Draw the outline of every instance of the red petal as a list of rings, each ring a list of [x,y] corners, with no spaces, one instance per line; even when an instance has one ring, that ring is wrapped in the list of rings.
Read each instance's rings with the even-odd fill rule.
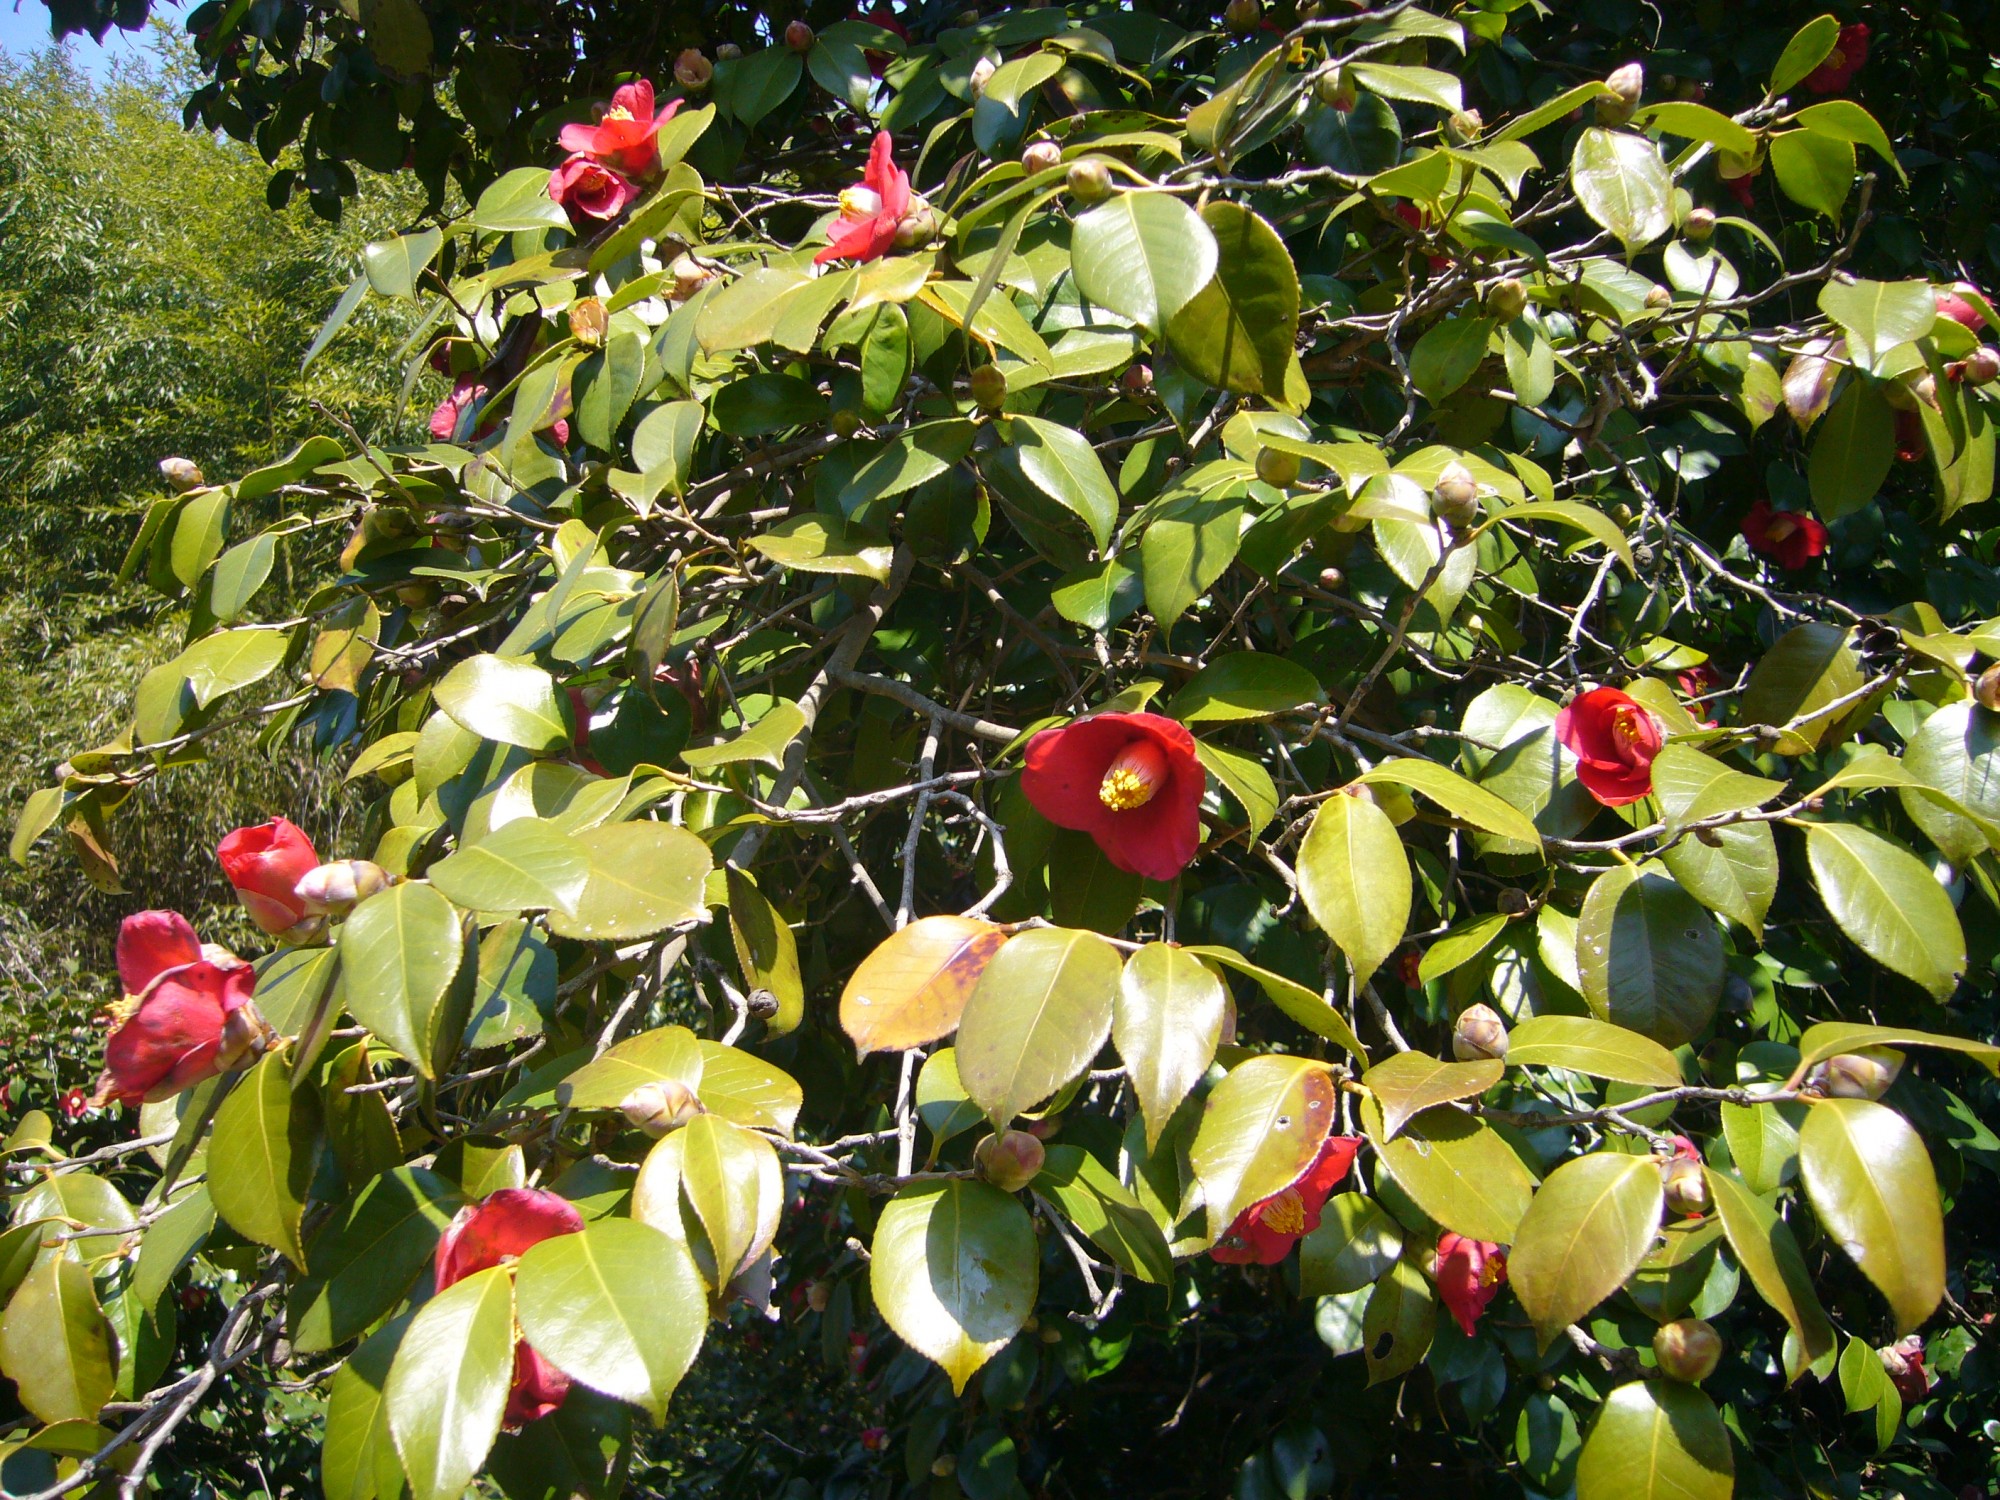
[[[545,1239],[582,1230],[584,1221],[574,1206],[558,1195],[541,1190],[508,1188],[495,1191],[479,1203],[461,1210],[438,1243],[436,1259],[436,1287],[441,1291],[470,1275],[497,1265],[506,1257],[517,1257]]]
[[[201,960],[201,945],[190,923],[179,913],[166,910],[150,910],[132,914],[121,925],[116,948],[117,967],[125,994],[139,996],[164,971]]]
[[[516,1343],[513,1380],[503,1420],[503,1426],[513,1429],[552,1413],[564,1403],[571,1385],[570,1378],[540,1355],[524,1339]]]

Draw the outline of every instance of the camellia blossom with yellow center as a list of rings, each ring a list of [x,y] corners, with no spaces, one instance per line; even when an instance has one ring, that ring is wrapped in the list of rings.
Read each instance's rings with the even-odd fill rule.
[[[1237,1216],[1210,1251],[1211,1258],[1221,1263],[1274,1265],[1282,1261],[1296,1242],[1319,1227],[1325,1204],[1334,1187],[1348,1175],[1360,1145],[1360,1137],[1329,1135],[1312,1163],[1300,1178],[1281,1192],[1251,1205]]]
[[[1651,765],[1664,744],[1664,734],[1651,712],[1629,695],[1616,688],[1601,687],[1582,694],[1559,712],[1554,727],[1556,738],[1578,758],[1577,779],[1602,805],[1621,806],[1644,799],[1652,790]]]
[[[830,243],[815,255],[814,261],[821,264],[838,259],[866,262],[880,258],[894,247],[898,228],[912,204],[910,177],[892,161],[892,138],[886,130],[875,135],[862,181],[845,188],[840,195],[840,217],[829,230]]]
[[[1199,806],[1206,782],[1190,731],[1171,718],[1145,713],[1104,713],[1035,735],[1025,752],[1022,789],[1032,805],[1057,826],[1088,833],[1113,866],[1155,880],[1172,880],[1193,860],[1200,844]]]

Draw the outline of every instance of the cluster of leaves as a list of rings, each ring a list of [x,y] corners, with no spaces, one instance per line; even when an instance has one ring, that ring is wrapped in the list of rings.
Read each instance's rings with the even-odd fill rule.
[[[1273,19],[1238,0],[1222,28],[1147,11],[1032,8],[907,29],[843,20],[686,71],[636,201],[612,222],[571,221],[532,156],[479,186],[466,213],[372,245],[313,352],[373,298],[408,307],[411,389],[434,367],[457,377],[423,446],[327,434],[236,480],[155,499],[126,562],[188,611],[186,649],[139,682],[129,724],[29,800],[16,857],[52,829],[108,876],[119,809],[237,723],[338,758],[374,799],[352,848],[394,879],[259,961],[254,1001],[276,1039],[254,1064],[145,1107],[134,1142],[29,1168],[0,1248],[0,1364],[40,1424],[6,1461],[44,1465],[51,1493],[145,1464],[215,1381],[259,1365],[326,1399],[326,1492],[450,1500],[485,1467],[509,1494],[616,1492],[640,1413],[659,1419],[714,1322],[770,1314],[860,1341],[912,1494],[1014,1496],[1078,1463],[1038,1417],[1149,1355],[1311,1324],[1349,1409],[1272,1370],[1242,1412],[1208,1416],[1197,1368],[1184,1385],[1209,1478],[1260,1498],[1500,1455],[1529,1493],[1939,1490],[1992,1477],[1991,1248],[1946,1255],[1945,1209],[1993,1196],[1991,980],[2000,892],[1993,543],[1969,527],[1993,491],[1993,393],[1977,376],[1993,309],[1947,267],[1871,264],[1870,216],[1900,160],[1874,114],[1831,91],[1840,22],[1752,19],[1708,101],[1661,82],[1692,50],[1629,54],[1505,4]],[[1200,830],[1171,880],[1033,790],[1022,757],[1100,713],[1128,715],[1194,767]],[[887,194],[824,195],[827,150],[881,126],[926,200],[872,260],[823,265],[827,232]],[[567,1199],[583,1225],[458,1280],[426,1271],[453,1216],[526,1186]],[[223,1281],[226,1317],[165,1383],[168,1292],[189,1273]],[[576,1385],[553,1414],[501,1433],[522,1343]],[[1731,1346],[1705,1393],[1655,1330],[1694,1315]],[[1246,1215],[1297,1253],[1277,1275],[1223,1267]],[[1506,1248],[1507,1292],[1452,1281],[1455,1243]],[[1344,1136],[1362,1149],[1343,1193],[1301,1187]],[[279,557],[315,583],[282,611],[265,603]],[[521,125],[527,141],[592,112],[579,98]],[[1414,1382],[1444,1431],[1392,1424]],[[1158,790],[1157,748],[1116,789]],[[1896,1339],[1927,1329],[1929,1374]]]

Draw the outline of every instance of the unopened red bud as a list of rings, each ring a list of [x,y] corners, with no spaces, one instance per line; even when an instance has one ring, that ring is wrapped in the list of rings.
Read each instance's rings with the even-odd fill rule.
[[[309,914],[343,916],[357,904],[394,883],[394,878],[380,865],[368,860],[346,859],[326,863],[309,870],[295,885],[294,894]]]
[[[975,1151],[975,1166],[981,1176],[1003,1192],[1016,1192],[1028,1185],[1041,1171],[1045,1158],[1045,1149],[1039,1139],[1026,1131],[1009,1130],[984,1138]]]
[[[1289,487],[1297,481],[1302,466],[1297,455],[1269,447],[1261,448],[1255,461],[1255,469],[1258,479],[1270,486],[1281,489]]]
[[[1698,1383],[1711,1374],[1718,1365],[1723,1349],[1721,1337],[1711,1324],[1699,1318],[1683,1318],[1663,1324],[1653,1335],[1653,1347],[1660,1370],[1671,1379],[1687,1383]]]
[[[810,50],[814,44],[815,34],[812,27],[801,19],[793,19],[786,27],[784,33],[784,42],[789,49],[797,53],[804,53]]]
[[[159,471],[176,492],[183,493],[203,486],[205,482],[203,474],[199,467],[185,457],[168,457],[159,462]]]
[[[895,248],[907,250],[929,244],[936,238],[938,227],[936,214],[925,198],[920,196],[913,199],[909,208],[898,222],[894,239]]]
[[[1975,681],[1973,693],[1977,703],[1990,710],[2000,711],[2000,662],[1986,668]]]
[[[971,373],[969,382],[972,399],[982,409],[988,411],[998,411],[1004,404],[1007,394],[1007,383],[1003,373],[995,364],[986,364],[976,367]]]
[[[673,70],[676,83],[690,92],[700,92],[707,88],[713,77],[713,66],[708,59],[698,48],[688,48],[677,55]]]
[[[1022,167],[1031,174],[1049,170],[1061,164],[1061,149],[1055,142],[1048,140],[1037,140],[1024,149],[1021,160]]]
[[[1930,1379],[1924,1365],[1924,1345],[1920,1335],[1910,1335],[1893,1345],[1877,1350],[1878,1358],[1905,1406],[1914,1405],[1928,1395]]]
[[[732,42],[724,42],[717,45],[715,52],[718,61],[731,61],[739,59],[744,55],[741,46]]]
[[[1966,384],[1983,385],[2000,378],[2000,350],[1982,345],[1960,362],[1961,378]]]
[[[1109,195],[1112,188],[1110,172],[1103,160],[1092,156],[1072,162],[1068,171],[1066,185],[1070,195],[1080,203],[1086,205],[1097,203]]]
[[[1827,1061],[1820,1088],[1831,1097],[1878,1100],[1896,1080],[1904,1061],[1901,1055],[1889,1049],[1872,1048],[1836,1056]]]
[[[1663,1167],[1663,1184],[1666,1206],[1670,1212],[1685,1217],[1699,1217],[1707,1211],[1710,1201],[1703,1168],[1699,1159],[1677,1158]]]
[[[1456,526],[1469,525],[1476,521],[1480,512],[1478,484],[1474,475],[1461,463],[1454,461],[1446,465],[1441,473],[1433,493],[1433,512],[1438,518]]]
[[[1122,373],[1119,380],[1120,388],[1127,396],[1142,397],[1153,391],[1154,377],[1150,366],[1140,363],[1129,366]]]
[[[1528,295],[1526,286],[1519,278],[1509,277],[1496,282],[1488,291],[1486,297],[1486,310],[1493,317],[1503,322],[1509,322],[1519,317],[1527,305]]]
[[[971,68],[969,76],[969,85],[970,91],[975,99],[981,97],[989,81],[997,70],[997,66],[991,58],[982,56]]]
[[[1713,211],[1705,207],[1697,207],[1690,210],[1682,222],[1681,231],[1687,239],[1697,242],[1705,241],[1712,235],[1718,219]]]
[[[1636,110],[1644,88],[1644,71],[1639,63],[1633,61],[1616,69],[1603,80],[1611,95],[1596,100],[1596,114],[1600,123],[1611,125],[1623,124],[1630,119]]]
[[[1224,13],[1224,23],[1230,31],[1239,35],[1247,35],[1256,31],[1261,23],[1262,15],[1262,0],[1228,0]]]
[[[686,1124],[702,1109],[695,1096],[685,1085],[674,1079],[662,1079],[641,1084],[630,1092],[618,1107],[631,1125],[655,1137],[661,1137]]]
[[[1490,1006],[1480,1003],[1466,1008],[1457,1018],[1452,1043],[1454,1058],[1463,1062],[1482,1060],[1504,1060],[1509,1050],[1508,1030],[1502,1017]]]

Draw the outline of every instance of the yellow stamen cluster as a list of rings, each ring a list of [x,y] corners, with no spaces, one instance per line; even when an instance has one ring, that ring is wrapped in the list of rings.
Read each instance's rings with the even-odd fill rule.
[[[631,111],[623,105],[610,107],[602,118],[606,122],[617,120],[631,120],[635,118]]]
[[[1305,1211],[1302,1196],[1296,1188],[1289,1188],[1268,1203],[1260,1215],[1263,1224],[1273,1232],[1286,1235],[1304,1234],[1305,1230]]]
[[[881,210],[881,197],[872,189],[858,184],[843,190],[838,197],[842,214],[850,218],[868,218]]]
[[[1154,787],[1135,770],[1125,767],[1113,767],[1105,776],[1099,790],[1100,801],[1112,811],[1129,811],[1145,805],[1153,795]]]

